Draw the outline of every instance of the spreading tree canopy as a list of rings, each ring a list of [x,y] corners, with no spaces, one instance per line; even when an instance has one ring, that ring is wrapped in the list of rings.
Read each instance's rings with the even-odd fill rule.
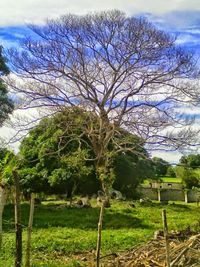
[[[80,122],[85,119],[82,110],[75,108],[69,109],[65,110],[49,118],[44,118],[35,128],[30,131],[28,136],[22,142],[20,148],[20,155],[22,162],[19,172],[22,186],[25,192],[48,192],[67,193],[68,197],[76,189],[80,193],[94,193],[99,189],[99,185],[95,171],[95,166],[94,161],[90,160],[94,157],[94,153],[90,145],[86,135],[82,135],[81,142],[79,138],[81,133]],[[138,137],[132,135],[120,128],[119,132],[115,139],[130,140],[129,148],[135,148],[135,153],[131,151],[116,154],[110,172],[116,180],[114,187],[125,193],[129,192],[134,190],[141,180],[147,177],[147,173],[150,173],[151,168],[145,171],[145,166],[144,162],[147,155],[145,149],[136,143],[141,143]],[[113,144],[109,143],[109,151],[113,152]],[[67,127],[71,127],[71,134],[66,133]],[[91,114],[95,123],[97,119]]]
[[[179,112],[184,104],[194,104],[200,94],[193,81],[198,78],[199,72],[196,66],[196,60],[192,54],[177,46],[174,37],[156,28],[144,18],[128,17],[123,13],[117,10],[78,16],[70,14],[55,20],[50,20],[43,26],[30,26],[36,37],[27,39],[19,50],[11,49],[8,54],[12,69],[17,78],[16,80],[9,79],[7,82],[19,97],[24,97],[23,108],[46,107],[55,112],[62,110],[65,106],[76,106],[82,108],[86,118],[80,121],[81,132],[87,137],[94,154],[93,159],[105,192],[112,183],[110,172],[114,154],[109,151],[109,144],[113,143],[113,150],[117,152],[130,150],[129,143],[115,138],[119,128],[124,128],[134,135],[138,136],[149,145],[155,148],[176,149],[184,145],[190,145],[194,140],[194,136],[189,126],[190,122]],[[98,118],[95,123],[88,115],[88,111],[93,113]],[[70,128],[66,126],[66,131],[70,132]]]

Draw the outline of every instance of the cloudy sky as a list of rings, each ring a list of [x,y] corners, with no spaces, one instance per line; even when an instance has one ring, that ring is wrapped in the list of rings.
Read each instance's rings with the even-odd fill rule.
[[[18,45],[25,35],[29,34],[29,31],[26,26],[28,23],[43,24],[47,18],[54,18],[67,13],[84,14],[89,12],[112,9],[118,9],[123,11],[130,15],[138,15],[146,17],[158,27],[171,33],[176,35],[178,44],[186,47],[195,53],[200,56],[200,0],[122,0],[68,0],[7,0],[0,0],[0,42],[5,48]],[[181,155],[178,153],[170,153],[160,152],[157,155],[162,157],[171,162],[177,162]],[[5,128],[0,129],[0,136],[8,135],[8,131],[13,132]],[[189,110],[187,112],[198,114],[198,110]]]

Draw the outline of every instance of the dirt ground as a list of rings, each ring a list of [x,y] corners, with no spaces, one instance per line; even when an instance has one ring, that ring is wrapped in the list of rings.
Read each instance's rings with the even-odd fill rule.
[[[121,254],[114,254],[106,255],[102,256],[101,261],[101,267],[166,267],[166,244],[165,239],[162,232],[157,232],[159,233],[155,233],[155,237],[147,243],[141,246],[133,248],[133,249],[128,251]],[[193,233],[188,230],[180,232],[171,232],[169,235],[170,266],[171,267],[200,267],[200,233]],[[85,266],[91,267],[95,267],[95,258],[94,253],[95,252],[84,255],[77,255],[76,258],[85,263]]]

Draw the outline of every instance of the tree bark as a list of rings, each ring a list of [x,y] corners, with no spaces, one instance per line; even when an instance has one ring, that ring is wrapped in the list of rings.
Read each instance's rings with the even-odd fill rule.
[[[14,169],[13,171],[13,175],[15,191],[14,195],[15,211],[15,223],[16,239],[16,243],[15,262],[15,267],[21,267],[22,261],[22,231],[21,220],[21,216],[20,197],[20,193],[19,178],[17,173]]]
[[[34,207],[34,197],[32,193],[31,196],[30,203],[30,207],[29,222],[27,232],[27,236],[26,253],[26,262],[25,267],[30,267],[30,259],[31,243],[31,237],[33,221]]]
[[[103,218],[104,206],[104,202],[103,200],[102,205],[100,211],[99,221],[98,226],[98,234],[97,241],[96,256],[96,267],[99,267],[100,265],[100,259],[101,243],[101,236],[102,228]]]

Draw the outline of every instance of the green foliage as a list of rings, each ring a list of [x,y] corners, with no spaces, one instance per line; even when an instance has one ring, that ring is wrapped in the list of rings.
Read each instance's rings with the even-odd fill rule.
[[[116,158],[114,163],[115,167],[115,171],[116,179],[113,185],[115,189],[119,190],[128,197],[132,198],[138,185],[143,182],[143,180],[148,178],[150,179],[154,177],[155,175],[153,166],[152,162],[148,159],[144,159],[140,158],[134,154],[128,153],[130,154],[122,154],[117,157]]]
[[[167,169],[167,171],[166,175],[170,177],[176,177],[175,168],[173,166],[169,166]]]
[[[194,170],[190,168],[187,168],[182,166],[178,166],[175,168],[176,176],[181,178],[182,180],[183,186],[188,189],[192,189],[194,187],[200,187],[200,177],[198,173]]]
[[[151,160],[153,160],[155,171],[155,173],[157,177],[164,176],[165,176],[170,165],[169,162],[166,161],[161,158],[155,157]]]
[[[142,176],[144,177],[151,176],[150,169],[150,161],[143,159],[136,154],[144,155],[143,157],[147,156],[145,151],[142,145],[142,141],[137,137],[132,135],[126,131],[120,129],[114,137],[113,141],[109,145],[109,149],[107,157],[110,160],[108,165],[96,168],[95,161],[89,160],[95,157],[89,141],[86,136],[82,131],[80,124],[90,119],[93,127],[97,127],[97,118],[90,114],[84,112],[77,108],[73,108],[59,113],[51,118],[43,119],[36,128],[30,131],[29,136],[22,141],[20,148],[20,155],[24,160],[21,168],[19,172],[24,190],[25,192],[66,193],[69,197],[76,188],[76,192],[83,193],[83,192],[92,193],[96,192],[99,188],[98,176],[100,181],[108,186],[116,180],[118,186],[124,185],[124,188],[129,188],[131,185],[131,190],[137,186],[140,181]],[[116,155],[114,148],[114,144],[120,141],[122,144],[126,144],[126,149],[133,148],[134,152],[129,152],[124,154]],[[122,174],[124,172],[123,168],[126,169],[126,176],[125,181]]]
[[[12,183],[12,170],[17,167],[17,162],[16,157],[13,152],[5,148],[1,148],[0,151],[0,183],[4,185],[11,185]]]
[[[24,160],[23,165],[20,171],[20,175],[24,190],[29,192],[62,193],[66,193],[69,197],[74,188],[77,188],[78,184],[81,183],[86,182],[88,176],[90,176],[94,166],[91,164],[87,163],[86,159],[92,157],[92,153],[87,143],[86,137],[82,137],[84,141],[80,142],[79,136],[81,135],[81,130],[79,126],[81,120],[85,119],[80,110],[76,109],[69,109],[65,112],[61,112],[53,117],[44,119],[40,122],[38,126],[30,132],[28,137],[23,140],[20,149],[20,154]]]
[[[182,156],[180,160],[180,164],[184,165],[182,166],[187,166],[187,167],[195,169],[200,167],[200,154],[191,154],[187,156]]]
[[[8,92],[6,87],[1,78],[2,75],[6,75],[9,74],[9,70],[5,62],[7,62],[6,61],[2,54],[3,49],[1,45],[0,47],[0,126],[1,126],[3,122],[7,119],[9,114],[13,111],[14,106],[13,103],[9,98],[7,94]]]

